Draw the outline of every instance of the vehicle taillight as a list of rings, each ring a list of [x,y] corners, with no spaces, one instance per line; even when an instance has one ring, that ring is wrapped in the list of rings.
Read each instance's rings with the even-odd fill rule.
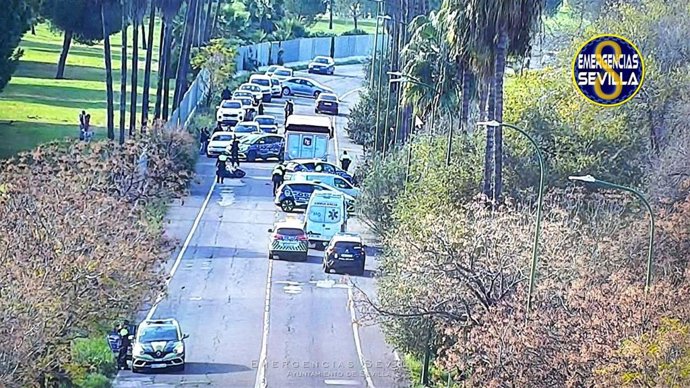
[[[284,236],[279,234],[275,234],[277,235],[274,235],[274,240],[284,240]]]
[[[297,237],[297,240],[300,241],[308,241],[308,237],[305,235],[301,235]]]

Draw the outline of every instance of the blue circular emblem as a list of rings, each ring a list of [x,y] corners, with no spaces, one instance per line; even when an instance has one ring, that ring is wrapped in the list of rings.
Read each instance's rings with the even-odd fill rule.
[[[644,65],[641,53],[635,45],[623,37],[612,35],[599,35],[584,43],[575,56],[573,62],[573,81],[576,88],[588,99],[596,104],[603,106],[618,106],[632,99],[641,88],[644,78]]]

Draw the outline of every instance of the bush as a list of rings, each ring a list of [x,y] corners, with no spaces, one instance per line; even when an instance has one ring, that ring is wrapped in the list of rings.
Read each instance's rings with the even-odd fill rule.
[[[110,371],[100,348],[91,342],[76,341],[131,313],[156,296],[164,284],[160,263],[170,253],[161,232],[148,225],[146,210],[149,205],[183,193],[187,187],[196,150],[190,135],[184,131],[170,131],[154,128],[144,138],[128,141],[122,147],[109,142],[49,144],[19,155],[0,166],[0,182],[4,182],[0,202],[0,284],[8,285],[0,290],[0,387],[30,387],[64,380],[69,369],[78,374]]]
[[[342,33],[343,36],[356,35],[367,35],[367,32],[361,29],[351,29],[353,30],[346,31]]]
[[[96,373],[92,373],[87,375],[85,379],[78,385],[81,388],[108,388],[112,387],[112,383],[108,377],[101,374]]]
[[[68,372],[72,381],[81,386],[85,386],[85,381],[91,376],[96,373],[105,377],[112,375],[117,371],[112,351],[102,337],[82,339],[74,339],[71,344],[71,362],[64,367]]]

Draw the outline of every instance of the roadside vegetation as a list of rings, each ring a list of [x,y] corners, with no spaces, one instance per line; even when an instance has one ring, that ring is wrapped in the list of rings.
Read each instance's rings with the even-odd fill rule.
[[[387,70],[398,70],[437,88],[438,93],[413,83],[392,84],[393,107],[386,113],[386,99],[382,99],[378,134],[376,130],[378,79],[366,91],[348,119],[350,136],[366,147],[367,162],[360,170],[364,189],[360,211],[383,242],[376,299],[361,293],[360,308],[369,317],[382,323],[389,341],[408,356],[409,366],[419,380],[427,348],[432,358],[428,386],[482,387],[523,386],[688,386],[690,343],[687,337],[690,315],[687,302],[690,246],[690,180],[687,175],[690,138],[684,128],[688,90],[687,43],[680,37],[688,33],[689,5],[658,0],[644,0],[636,3],[596,2],[533,2],[538,15],[530,26],[539,40],[542,64],[527,65],[529,52],[507,50],[505,69],[488,72],[477,62],[482,50],[500,54],[498,46],[477,44],[479,37],[451,34],[465,18],[472,18],[472,9],[445,0],[438,11],[412,19],[410,35],[398,58],[395,47],[384,62],[381,96],[389,96]],[[643,91],[628,103],[616,108],[598,108],[579,96],[571,84],[569,67],[578,44],[597,33],[625,35],[638,45],[648,66]],[[500,136],[474,124],[488,118],[521,126],[536,139],[546,160],[546,189],[535,287],[529,313],[527,303],[539,171],[533,148],[523,136],[506,128]],[[650,215],[637,198],[618,191],[572,185],[567,176],[587,174],[639,190],[652,204],[656,225],[651,288],[645,293]],[[426,39],[438,39],[439,50],[428,50],[421,44]],[[496,77],[504,78],[504,86],[491,96],[490,85],[499,85]],[[415,115],[426,123],[419,129],[410,125]],[[448,13],[450,9],[466,13],[463,17]],[[399,97],[403,100],[397,116],[395,110]],[[385,132],[398,121],[401,128]],[[470,67],[457,66],[466,58]]]

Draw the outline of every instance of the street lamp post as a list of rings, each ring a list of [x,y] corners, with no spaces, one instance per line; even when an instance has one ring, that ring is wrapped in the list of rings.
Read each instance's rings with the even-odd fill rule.
[[[370,89],[373,89],[374,85],[375,67],[376,57],[378,48],[379,30],[379,24],[380,10],[382,2],[377,2],[376,25],[376,29],[374,42],[374,46],[372,54],[370,81]]]
[[[597,179],[589,174],[585,176],[570,176],[568,179],[572,181],[598,185],[604,187],[615,189],[631,193],[637,197],[644,205],[649,213],[650,219],[650,228],[648,252],[647,263],[647,267],[645,279],[645,293],[648,293],[651,283],[653,260],[653,250],[655,227],[654,213],[649,203],[643,195],[643,194],[632,188],[620,185],[610,182]]]
[[[544,185],[544,162],[542,153],[538,144],[525,130],[511,124],[502,123],[492,120],[493,121],[482,122],[478,122],[477,125],[483,125],[489,127],[497,127],[501,126],[513,129],[526,137],[535,148],[539,164],[540,172],[540,176],[538,192],[538,200],[536,222],[535,233],[532,254],[528,292],[527,307],[527,313],[529,313],[531,309],[536,273],[540,232],[541,228],[542,208]]]
[[[387,15],[383,16],[378,16],[383,20],[382,25],[382,48],[380,51],[379,65],[377,94],[376,113],[375,140],[374,150],[378,153],[378,140],[380,116],[380,105],[382,84],[383,72],[383,52],[384,54],[383,45],[385,40],[385,21],[391,19],[391,17]],[[390,39],[388,39],[388,43],[390,43]],[[377,23],[378,26],[378,20]]]

